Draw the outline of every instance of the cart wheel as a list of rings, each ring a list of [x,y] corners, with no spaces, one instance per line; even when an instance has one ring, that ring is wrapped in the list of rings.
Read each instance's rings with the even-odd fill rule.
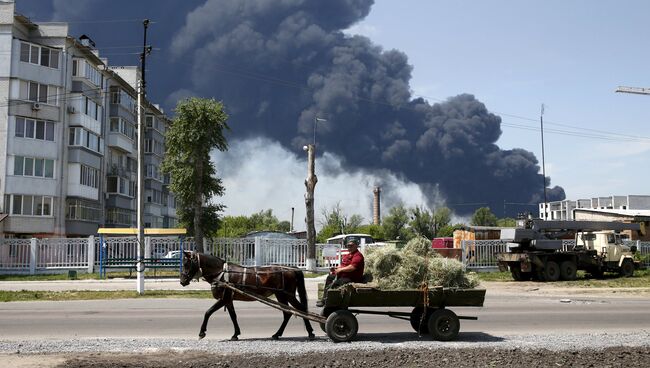
[[[410,323],[413,329],[420,334],[429,334],[428,320],[433,311],[432,309],[427,309],[426,316],[422,317],[424,308],[419,306],[413,309],[410,316]]]
[[[336,308],[330,307],[326,307],[322,309],[320,315],[326,317],[326,318],[329,317],[330,314],[336,310]],[[323,332],[327,333],[326,327],[326,323],[319,323],[320,327],[321,328]]]
[[[358,323],[356,317],[350,312],[346,310],[338,310],[331,313],[327,319],[325,326],[327,335],[336,343],[341,342],[347,342],[352,340],[357,335],[358,329]]]
[[[440,341],[450,341],[456,339],[458,335],[460,327],[460,323],[458,317],[453,311],[446,309],[438,309],[432,313],[428,321],[428,327],[434,339]]]

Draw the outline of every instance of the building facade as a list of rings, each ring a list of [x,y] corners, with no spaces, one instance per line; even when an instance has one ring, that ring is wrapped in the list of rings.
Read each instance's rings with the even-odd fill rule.
[[[8,237],[88,236],[95,233],[99,227],[136,227],[137,161],[137,105],[136,82],[140,74],[137,67],[110,67],[107,60],[100,57],[91,39],[85,36],[76,39],[68,35],[68,25],[64,23],[35,23],[25,17],[15,13],[15,3],[0,0],[0,96],[4,102],[0,104],[0,132],[0,208],[6,216],[0,223],[0,230]],[[164,133],[169,121],[160,108],[145,100],[144,109],[147,123],[145,147],[146,155],[146,195],[145,222],[147,227],[174,227],[176,223],[174,196],[169,192],[159,171],[164,152]]]
[[[539,214],[540,218],[548,220],[575,220],[574,212],[578,209],[625,210],[650,210],[650,195],[631,195],[619,196],[613,195],[605,197],[597,197],[589,199],[569,200],[557,201],[539,204]]]

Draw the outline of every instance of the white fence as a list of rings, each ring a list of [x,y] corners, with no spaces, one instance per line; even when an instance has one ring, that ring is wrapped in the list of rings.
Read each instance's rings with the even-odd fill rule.
[[[92,272],[108,264],[110,260],[132,261],[134,266],[137,256],[137,239],[133,237],[92,237],[86,238],[20,239],[0,239],[0,273],[28,273],[33,274],[72,269]],[[216,238],[206,239],[204,249],[206,253],[212,254],[228,261],[248,266],[279,264],[302,268],[306,268],[307,248],[306,240],[289,240],[254,238]],[[471,241],[467,240],[462,242],[462,261],[469,270],[497,270],[496,253],[507,251],[506,241],[497,240],[483,240]],[[173,250],[194,250],[194,240],[190,238],[166,237],[146,237],[144,259],[159,259]],[[324,244],[317,244],[316,251],[317,267],[322,270],[340,265],[342,250],[338,245]],[[650,267],[650,242],[636,242],[629,244],[637,246],[639,256],[645,267]],[[563,242],[563,250],[571,250],[576,243],[572,240],[567,240]],[[169,262],[170,269],[175,267]]]
[[[502,252],[507,252],[507,242],[503,240],[464,240],[461,242],[462,252],[462,261],[468,269],[477,270],[495,270],[499,268],[496,260],[496,254]],[[628,245],[636,245],[640,258],[642,264],[646,267],[650,267],[650,242],[632,241]],[[575,240],[562,240],[562,250],[569,251],[575,247]]]
[[[121,267],[134,267],[137,259],[138,245],[136,237],[92,237],[86,238],[18,239],[0,239],[0,273],[8,274],[17,273],[27,273],[32,274],[53,272],[72,269],[77,270],[85,269],[90,272]],[[255,266],[277,264],[302,268],[306,268],[307,248],[306,240],[288,240],[257,238],[217,238],[205,240],[204,251],[228,261],[248,266]],[[155,261],[174,251],[195,249],[194,238],[164,237],[145,237],[144,252],[143,258]],[[317,244],[316,255],[318,268],[325,268],[339,263],[340,252],[336,260],[323,257],[324,244]],[[173,269],[178,266],[171,261],[164,264]]]

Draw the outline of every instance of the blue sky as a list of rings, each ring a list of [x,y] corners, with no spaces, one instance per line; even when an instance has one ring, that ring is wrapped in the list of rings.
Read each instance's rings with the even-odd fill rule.
[[[546,171],[553,183],[564,187],[568,198],[573,199],[616,194],[648,194],[648,171],[650,143],[650,96],[613,93],[618,85],[650,87],[650,50],[647,46],[647,16],[650,12],[650,2],[644,1],[413,1],[402,2],[378,0],[365,20],[351,28],[349,32],[363,34],[387,49],[395,48],[405,52],[414,68],[411,88],[415,94],[429,97],[432,102],[461,93],[472,93],[507,124],[534,128],[536,131],[501,125],[503,133],[498,143],[503,148],[521,147],[534,152],[541,161],[539,125],[540,104],[544,103]],[[588,129],[643,138],[635,141],[619,136],[592,131]],[[601,136],[606,139],[579,137],[588,134]],[[575,133],[552,133],[551,129],[570,131]]]

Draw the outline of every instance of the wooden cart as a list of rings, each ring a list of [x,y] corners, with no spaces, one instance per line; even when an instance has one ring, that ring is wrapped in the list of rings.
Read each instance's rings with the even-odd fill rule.
[[[324,332],[335,342],[345,342],[353,340],[356,336],[358,331],[358,323],[355,314],[364,314],[384,315],[395,318],[409,320],[414,330],[421,334],[430,333],[434,339],[441,341],[454,340],[458,335],[460,327],[460,319],[476,320],[478,317],[458,316],[446,307],[483,307],[486,289],[431,288],[427,290],[381,290],[362,284],[349,284],[334,290],[328,290],[327,301],[320,314],[304,312],[276,301],[250,292],[230,283],[218,281],[218,286],[228,288],[236,292],[252,298],[272,307],[310,320],[319,323]],[[413,307],[412,312],[364,310],[357,307]]]
[[[327,318],[325,324],[321,323],[321,327],[334,342],[342,342],[354,339],[358,331],[358,322],[355,315],[364,314],[384,315],[395,318],[408,320],[415,331],[421,334],[430,333],[435,340],[446,341],[457,339],[460,327],[460,319],[476,320],[478,317],[458,316],[446,307],[483,307],[486,289],[462,289],[437,287],[426,290],[381,290],[361,285],[347,285],[340,289],[329,290],[326,300],[326,304],[321,312],[322,316]],[[413,307],[412,312],[383,311],[359,309],[361,307],[379,307],[383,308],[398,307]]]

